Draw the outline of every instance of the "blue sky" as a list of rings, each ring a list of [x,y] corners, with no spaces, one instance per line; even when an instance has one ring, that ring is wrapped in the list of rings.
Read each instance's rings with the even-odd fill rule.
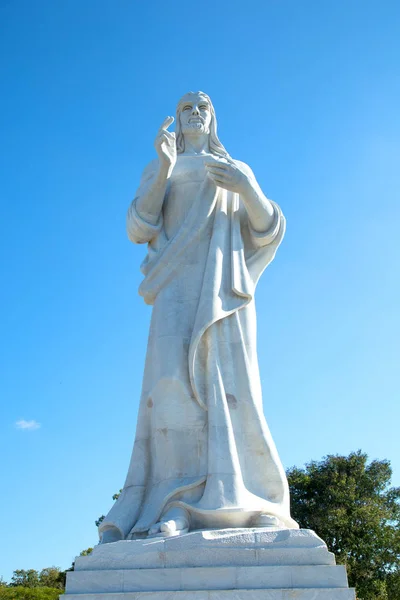
[[[202,89],[212,97],[217,112],[220,138],[232,156],[250,164],[266,194],[280,204],[288,220],[287,235],[272,266],[265,272],[257,290],[259,358],[266,415],[285,467],[361,448],[371,457],[392,461],[393,483],[400,486],[399,395],[399,236],[400,138],[399,5],[398,1],[340,0],[333,2],[286,0],[176,2],[4,0],[0,4],[1,231],[0,426],[2,546],[6,551],[0,560],[0,573],[7,581],[15,568],[69,567],[76,554],[96,542],[95,519],[111,507],[111,495],[123,485],[133,442],[150,313],[137,293],[145,248],[130,244],[125,233],[125,214],[145,165],[154,157],[153,139],[165,115],[174,114],[176,101],[186,91]]]

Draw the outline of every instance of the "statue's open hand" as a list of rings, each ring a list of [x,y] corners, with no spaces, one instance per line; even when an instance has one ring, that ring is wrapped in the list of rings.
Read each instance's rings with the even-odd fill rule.
[[[170,132],[166,129],[173,123],[174,119],[173,117],[169,116],[163,122],[159,130],[154,144],[161,164],[166,168],[171,169],[175,166],[177,155],[175,133]]]
[[[205,163],[209,175],[216,185],[227,190],[241,194],[246,190],[249,185],[249,177],[241,170],[239,166],[232,161],[226,162],[212,160]]]

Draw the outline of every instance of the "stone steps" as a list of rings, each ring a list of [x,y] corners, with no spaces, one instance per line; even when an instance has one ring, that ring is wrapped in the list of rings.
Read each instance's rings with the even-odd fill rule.
[[[98,593],[154,592],[159,591],[192,591],[209,589],[216,590],[229,590],[297,588],[347,588],[347,576],[344,566],[301,566],[238,566],[155,569],[112,570],[82,571],[74,571],[68,574],[66,589],[68,597],[72,594]]]
[[[335,556],[324,548],[259,549],[241,548],[225,548],[222,553],[220,549],[199,547],[196,552],[192,551],[188,552],[163,551],[156,548],[152,551],[148,551],[141,554],[117,553],[112,557],[112,569],[155,568],[205,567],[211,564],[215,566],[254,566],[327,565],[335,565]],[[107,557],[104,561],[98,554],[91,557],[83,557],[90,559],[90,568],[88,560],[84,564],[84,569],[91,568],[92,570],[103,569],[107,563]],[[80,570],[83,562],[77,556],[75,570]]]
[[[246,529],[195,531],[181,536],[166,538],[150,538],[132,541],[128,540],[96,546],[90,556],[76,557],[74,571],[67,573],[66,593],[61,600],[355,600],[354,590],[348,588],[345,566],[335,565],[334,555],[328,551],[326,545],[314,532],[307,530],[258,529]]]
[[[180,537],[126,541],[96,546],[90,556],[76,557],[74,570],[167,568],[216,566],[335,565],[335,557],[327,548],[324,542],[313,533],[307,530],[277,530],[269,529],[224,530],[212,531],[195,531]]]
[[[68,595],[68,600],[355,600],[354,590],[347,588],[318,588],[298,589],[293,588],[291,589],[263,589],[256,590],[252,589],[242,590],[222,590],[172,591],[141,592],[119,593],[97,593]],[[60,600],[64,597],[60,595]]]

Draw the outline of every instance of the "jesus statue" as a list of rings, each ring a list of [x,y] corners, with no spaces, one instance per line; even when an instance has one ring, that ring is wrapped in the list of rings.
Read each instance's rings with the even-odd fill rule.
[[[141,267],[144,278],[138,290],[145,302],[153,307],[135,440],[127,477],[121,495],[99,527],[102,543],[126,539],[180,535],[196,529],[264,527],[299,528],[290,513],[287,479],[264,416],[256,347],[255,288],[262,273],[272,260],[284,235],[285,221],[280,208],[263,194],[251,169],[242,162],[232,159],[218,138],[215,112],[210,98],[203,92],[189,92],[178,102],[174,134],[168,130],[175,118],[167,116],[154,140],[158,157],[145,168],[139,188],[128,211],[127,226],[129,239],[134,243],[147,244],[147,255]]]

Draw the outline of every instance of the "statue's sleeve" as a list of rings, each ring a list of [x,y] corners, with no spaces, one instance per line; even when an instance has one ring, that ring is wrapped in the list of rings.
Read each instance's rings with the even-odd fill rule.
[[[142,244],[151,242],[160,233],[163,223],[162,210],[159,217],[157,223],[153,224],[146,220],[146,214],[141,211],[139,215],[137,208],[137,200],[148,191],[156,169],[156,161],[152,161],[144,170],[139,187],[136,193],[135,197],[130,206],[127,213],[127,230],[128,238],[134,243]]]
[[[240,248],[239,236],[241,236],[242,249],[243,253],[243,264],[242,271],[247,272],[254,286],[256,285],[259,278],[264,270],[273,259],[278,248],[284,236],[286,225],[285,219],[279,206],[274,202],[270,200],[274,210],[274,216],[271,226],[265,231],[261,232],[254,230],[248,218],[246,209],[241,204],[237,221],[237,230],[240,230],[234,238],[234,246]]]
[[[282,238],[285,227],[285,222],[284,217],[280,208],[274,201],[268,200],[272,205],[274,212],[272,223],[266,231],[259,231],[254,229],[251,223],[242,199],[240,199],[239,208],[239,216],[241,224],[242,234],[244,239],[245,245],[250,252],[274,243],[279,237]],[[257,183],[255,176],[251,168],[245,163],[241,161],[234,161],[241,169],[246,174]]]
[[[274,201],[269,200],[273,207],[274,211],[274,215],[272,223],[268,229],[264,232],[260,232],[255,230],[252,226],[249,219],[247,217],[247,225],[250,236],[252,243],[255,248],[260,248],[268,245],[274,242],[279,235],[281,230],[284,226],[284,218],[281,210],[279,206]]]

